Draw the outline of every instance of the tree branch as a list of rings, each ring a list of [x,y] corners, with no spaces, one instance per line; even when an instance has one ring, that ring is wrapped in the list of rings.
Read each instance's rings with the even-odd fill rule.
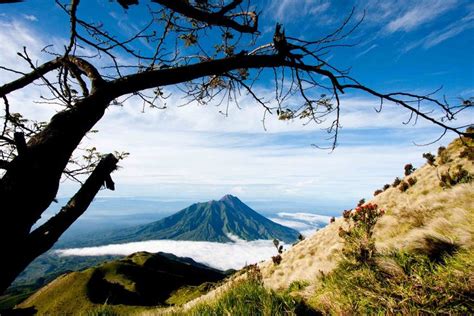
[[[63,207],[60,212],[29,234],[27,241],[27,250],[32,254],[33,258],[51,248],[59,238],[86,210],[101,187],[106,183],[107,188],[112,189],[110,174],[116,169],[118,160],[114,155],[110,154],[102,159],[84,184],[74,196],[69,201],[66,206]]]
[[[192,19],[211,25],[226,27],[228,27],[242,33],[254,33],[258,31],[258,15],[254,12],[242,12],[234,15],[226,16],[226,13],[234,9],[241,4],[243,0],[234,0],[227,5],[222,6],[218,12],[210,12],[196,7],[192,5],[186,0],[151,0],[173,11]],[[236,22],[233,18],[236,16],[247,16],[252,20],[253,24],[241,23]],[[138,4],[138,0],[117,0],[123,8],[128,9],[128,5],[134,5]]]
[[[285,61],[281,56],[275,55],[236,55],[229,57],[215,60],[211,60],[189,65],[171,68],[157,69],[125,76],[110,83],[109,87],[112,93],[117,97],[126,94],[159,86],[165,86],[190,81],[197,78],[213,75],[220,75],[229,71],[244,68],[248,68],[277,67],[285,65]]]
[[[7,94],[25,87],[34,81],[40,78],[49,72],[60,67],[61,66],[60,59],[58,58],[51,61],[47,62],[40,66],[36,68],[31,72],[23,76],[18,79],[4,85],[0,87],[0,97],[6,96]]]
[[[245,15],[249,16],[253,21],[253,25],[247,24],[246,23],[240,24],[234,20],[229,16],[224,15],[239,5],[241,1],[235,0],[228,5],[223,7],[219,12],[215,13],[199,9],[189,4],[188,1],[182,0],[151,0],[187,17],[212,25],[228,27],[242,33],[255,33],[258,29],[258,15],[254,12],[245,12]]]
[[[89,62],[81,58],[73,56],[66,56],[64,57],[55,59],[47,62],[38,67],[35,67],[33,71],[15,80],[0,87],[0,97],[3,97],[14,91],[21,89],[30,84],[36,80],[41,78],[48,73],[60,67],[65,64],[68,65],[73,64],[91,80],[92,89],[93,91],[106,82],[104,80],[96,68]]]
[[[15,132],[14,135],[14,139],[17,151],[19,156],[21,156],[25,154],[27,149],[27,147],[25,138],[24,133],[20,132]]]
[[[7,170],[9,165],[9,161],[4,160],[0,159],[0,169],[2,169]]]

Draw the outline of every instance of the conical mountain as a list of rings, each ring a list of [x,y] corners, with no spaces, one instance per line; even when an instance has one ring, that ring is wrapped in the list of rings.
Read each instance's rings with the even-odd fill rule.
[[[96,240],[95,243],[120,243],[149,240],[166,239],[181,240],[227,242],[233,241],[233,236],[245,240],[270,239],[274,238],[287,242],[294,242],[299,237],[299,232],[288,227],[278,224],[259,214],[233,195],[226,195],[218,201],[214,200],[202,203],[196,203],[170,216],[158,221],[120,231],[106,237],[106,240]]]

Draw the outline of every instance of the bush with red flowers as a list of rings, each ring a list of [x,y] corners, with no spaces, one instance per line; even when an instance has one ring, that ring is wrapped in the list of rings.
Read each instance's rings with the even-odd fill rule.
[[[339,236],[343,238],[345,242],[343,253],[346,258],[350,260],[355,260],[356,263],[366,263],[371,261],[376,252],[375,243],[372,237],[373,233],[373,230],[378,219],[385,213],[383,209],[379,209],[377,205],[372,203],[368,203],[351,210],[344,211],[343,216],[348,225],[347,230],[340,226],[339,231]]]

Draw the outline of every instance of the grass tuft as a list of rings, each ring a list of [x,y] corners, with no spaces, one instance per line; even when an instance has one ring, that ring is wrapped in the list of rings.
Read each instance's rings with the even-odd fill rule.
[[[214,301],[202,303],[184,312],[179,312],[174,315],[256,315],[254,316],[263,315],[267,316],[280,315],[319,315],[319,313],[306,305],[302,299],[291,296],[288,291],[283,293],[279,293],[265,288],[261,278],[260,271],[257,269],[249,272],[247,278],[236,281],[228,291]],[[302,283],[295,286],[301,289],[305,287],[307,283]]]
[[[333,272],[323,277],[312,300],[315,307],[329,314],[456,314],[474,314],[474,253],[470,251],[460,251],[451,256],[445,255],[440,263],[432,261],[427,255],[419,254],[412,252],[397,251],[377,257],[375,264],[355,265],[344,259]]]

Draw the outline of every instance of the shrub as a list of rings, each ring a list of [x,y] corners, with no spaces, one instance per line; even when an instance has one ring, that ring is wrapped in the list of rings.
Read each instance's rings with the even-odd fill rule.
[[[335,217],[334,216],[330,218],[330,223],[334,223],[335,221]]]
[[[460,165],[457,165],[455,171],[451,174],[449,170],[446,172],[441,174],[440,177],[440,181],[439,185],[444,188],[448,188],[458,184],[467,183],[471,183],[474,179],[474,175],[472,174],[471,174]]]
[[[372,260],[375,253],[375,243],[372,237],[374,227],[379,217],[384,214],[384,210],[378,208],[376,204],[369,203],[363,206],[359,206],[352,211],[345,211],[343,215],[345,220],[349,225],[347,230],[341,227],[339,229],[339,236],[343,238],[345,243],[343,250],[343,253],[346,259],[353,260],[357,263],[366,263]]]
[[[438,156],[439,164],[445,164],[451,161],[449,157],[448,153],[446,149],[446,147],[442,146],[438,148]]]
[[[383,191],[385,191],[390,188],[390,185],[389,184],[385,184],[383,187]]]
[[[272,256],[272,260],[275,265],[279,265],[281,263],[282,259],[281,255],[279,254],[275,256]]]
[[[466,158],[470,161],[474,161],[474,147],[466,147],[460,152],[459,157],[460,158]]]
[[[397,177],[394,179],[394,181],[392,185],[393,187],[397,187],[401,182],[401,179]]]
[[[454,183],[453,185],[457,184],[466,183],[470,183],[473,179],[473,175],[471,174],[465,169],[460,165],[457,165],[455,170],[452,176],[452,180]]]
[[[408,176],[412,174],[416,169],[417,168],[414,168],[412,164],[406,164],[404,167],[404,172],[405,176]]]
[[[411,177],[407,179],[408,184],[411,186],[415,185],[417,181],[417,178],[415,177]]]
[[[452,187],[451,186],[453,182],[451,177],[448,170],[448,172],[442,173],[440,176],[440,180],[439,185],[444,188],[448,187]]]
[[[429,153],[425,153],[421,156],[426,159],[427,163],[432,166],[436,165],[435,164],[435,156],[433,154]]]
[[[374,192],[374,196],[376,196],[383,192],[383,190],[379,189]]]
[[[441,155],[445,152],[446,148],[447,147],[442,146],[439,147],[437,153],[439,157]]]
[[[399,184],[399,186],[398,187],[401,192],[404,192],[408,190],[410,186],[407,182],[403,181]]]
[[[276,248],[278,252],[278,254],[281,254],[283,251],[283,245],[280,245],[280,243],[276,238],[275,240],[274,238],[273,243]]]
[[[361,199],[360,199],[357,205],[357,206],[361,206],[365,203],[365,199],[363,198]]]

